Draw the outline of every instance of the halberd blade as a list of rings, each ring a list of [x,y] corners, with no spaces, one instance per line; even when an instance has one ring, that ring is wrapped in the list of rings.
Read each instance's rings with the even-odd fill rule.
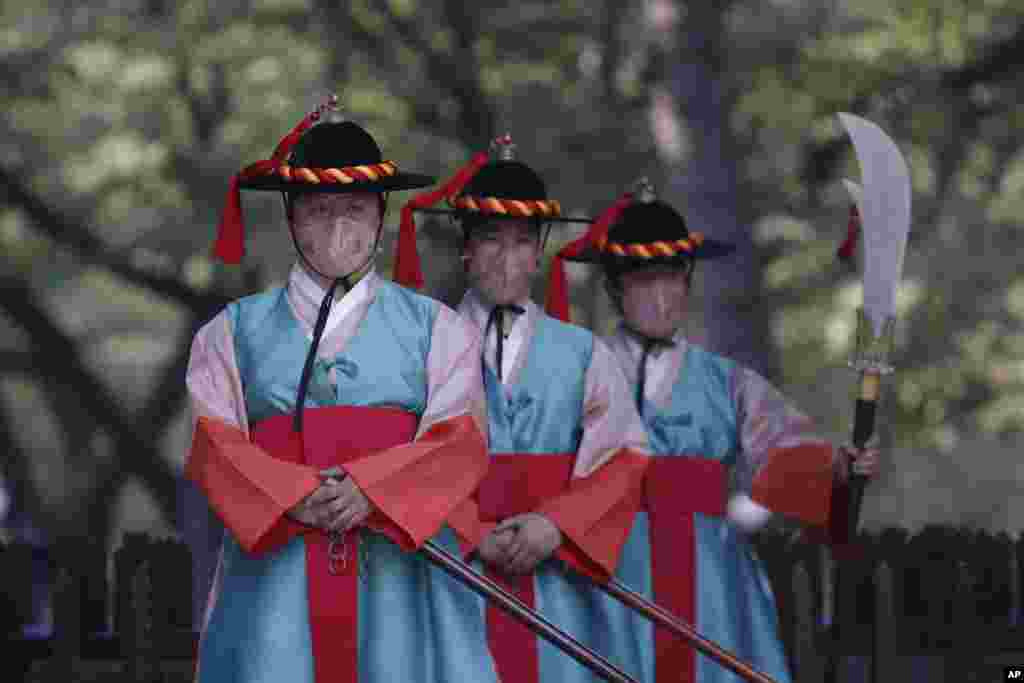
[[[848,113],[840,113],[837,117],[850,136],[860,165],[863,188],[862,196],[857,203],[860,214],[864,254],[864,311],[871,321],[876,335],[881,335],[886,320],[895,317],[896,291],[901,277],[905,250],[910,223],[911,185],[907,164],[898,147],[884,131],[872,122]]]

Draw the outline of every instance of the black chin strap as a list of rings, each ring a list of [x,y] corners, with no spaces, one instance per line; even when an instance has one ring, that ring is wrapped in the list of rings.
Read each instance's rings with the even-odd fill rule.
[[[296,409],[293,419],[293,431],[297,433],[302,432],[305,403],[305,399],[314,364],[319,343],[326,325],[330,310],[338,284],[342,283],[345,287],[346,293],[351,289],[346,278],[337,278],[329,287],[321,303],[313,332],[313,339],[308,353],[305,362],[298,390]]]
[[[638,378],[636,394],[636,402],[640,416],[643,417],[644,412],[646,373],[646,368],[649,355],[655,349],[671,348],[676,346],[675,341],[651,337],[638,332],[627,327],[627,332],[642,344],[643,349],[638,369]]]
[[[486,348],[487,339],[492,325],[496,325],[496,370],[499,381],[503,381],[502,373],[503,359],[504,319],[506,313],[514,313],[521,316],[526,310],[520,306],[512,304],[500,304],[493,307],[488,317],[484,332],[484,348]],[[485,357],[481,363],[486,362]]]

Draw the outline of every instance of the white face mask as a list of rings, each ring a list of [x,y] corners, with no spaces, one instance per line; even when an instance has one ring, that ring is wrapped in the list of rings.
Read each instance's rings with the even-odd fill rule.
[[[667,340],[684,325],[687,309],[688,286],[684,269],[672,266],[655,266],[626,272],[621,275],[623,312],[626,324],[635,331],[647,336]]]
[[[371,255],[380,221],[379,197],[371,193],[306,195],[298,198],[293,206],[292,225],[296,242],[304,257],[323,275],[333,278],[349,274],[361,267]]]
[[[529,297],[532,281],[538,269],[539,239],[534,229],[522,220],[510,219],[499,219],[473,229],[465,251],[468,278],[471,286],[488,305],[516,304]]]

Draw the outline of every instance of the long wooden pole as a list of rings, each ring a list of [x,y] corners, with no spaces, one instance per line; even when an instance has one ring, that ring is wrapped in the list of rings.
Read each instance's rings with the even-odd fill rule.
[[[701,634],[692,627],[662,607],[648,600],[638,593],[613,579],[607,583],[593,581],[595,585],[624,604],[632,608],[656,624],[683,638],[692,646],[724,667],[753,683],[777,683],[774,679],[745,663],[736,656]]]
[[[745,663],[735,655],[699,633],[691,626],[667,610],[626,586],[614,580],[604,583],[573,569],[570,565],[563,563],[564,569],[589,580],[596,586],[626,606],[633,609],[654,623],[682,638],[689,644],[724,667],[753,683],[777,683],[774,679]]]
[[[637,681],[560,629],[489,578],[478,573],[436,543],[428,540],[422,547],[423,554],[441,568],[473,590],[495,604],[500,608],[604,679],[616,683],[637,683]]]
[[[427,541],[421,549],[425,556],[450,574],[571,656],[595,673],[610,681],[635,682],[631,677],[527,606],[492,580],[476,572],[433,541]],[[757,670],[700,633],[670,612],[617,581],[603,583],[590,579],[597,587],[660,626],[683,638],[692,646],[721,665],[752,683],[777,683],[773,678]]]

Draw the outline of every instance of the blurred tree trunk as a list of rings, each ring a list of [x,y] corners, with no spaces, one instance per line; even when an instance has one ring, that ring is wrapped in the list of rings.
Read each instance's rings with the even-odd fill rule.
[[[762,267],[752,239],[747,198],[730,123],[734,107],[734,87],[726,67],[726,17],[730,2],[684,3],[673,0],[649,0],[647,19],[658,42],[651,102],[651,123],[661,159],[668,168],[667,181],[660,194],[684,214],[690,229],[736,245],[736,252],[727,259],[699,263],[694,294],[700,297],[704,330],[695,340],[714,351],[734,359],[770,377],[775,374],[777,366],[768,326],[769,312],[758,306]]]

